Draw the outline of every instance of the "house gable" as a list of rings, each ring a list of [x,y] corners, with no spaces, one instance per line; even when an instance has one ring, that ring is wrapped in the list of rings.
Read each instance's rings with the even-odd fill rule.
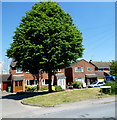
[[[92,68],[92,72],[94,72],[94,68],[96,67],[85,60],[83,59],[81,60],[80,60],[71,65],[70,67],[74,68],[75,67],[79,67],[84,68],[84,71],[87,72],[88,72],[88,68]],[[90,70],[89,71],[90,73]]]
[[[95,75],[95,66],[86,61],[87,60],[81,59],[83,60],[80,60],[76,62],[71,64],[69,68],[66,68],[67,73],[70,73],[66,75],[67,79],[68,80],[72,82],[76,81],[80,81],[84,83],[86,79],[86,74],[88,74],[93,75],[91,74]]]

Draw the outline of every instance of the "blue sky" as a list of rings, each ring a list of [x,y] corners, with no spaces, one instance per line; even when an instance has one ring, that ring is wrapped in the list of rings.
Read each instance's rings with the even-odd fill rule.
[[[83,58],[87,60],[88,62],[91,58],[94,61],[110,61],[115,59],[115,3],[113,2],[61,2],[60,4],[63,9],[68,13],[70,13],[73,19],[73,21],[75,25],[82,33],[83,37],[83,43],[85,50],[83,56]],[[16,29],[16,28],[19,24],[22,16],[25,16],[25,12],[29,11],[34,3],[32,2],[3,2],[2,5],[2,60],[0,57],[0,61],[5,59],[6,49],[8,49],[10,47],[10,43],[12,43],[12,37],[14,33],[13,33]]]

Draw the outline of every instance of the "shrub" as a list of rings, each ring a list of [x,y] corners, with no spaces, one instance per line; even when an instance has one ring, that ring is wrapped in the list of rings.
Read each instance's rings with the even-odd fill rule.
[[[40,88],[41,91],[46,90],[48,90],[48,86],[44,86]]]
[[[73,88],[81,88],[81,82],[77,81],[76,81],[72,83]]]
[[[110,92],[108,89],[103,89],[102,92],[106,94],[113,94],[117,94],[117,82],[108,82],[102,86],[111,86],[111,93]]]
[[[55,91],[62,91],[63,90],[61,86],[55,85],[54,88],[55,86]]]
[[[55,88],[55,86],[52,86],[52,91],[56,91]]]
[[[37,90],[37,86],[25,86],[25,90],[28,91],[32,92],[36,90]]]

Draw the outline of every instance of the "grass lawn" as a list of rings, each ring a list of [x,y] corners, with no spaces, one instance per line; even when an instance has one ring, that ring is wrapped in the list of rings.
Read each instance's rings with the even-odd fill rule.
[[[69,102],[73,102],[85,100],[89,99],[93,99],[105,97],[109,97],[111,95],[103,94],[101,95],[99,91],[100,91],[100,88],[87,88],[85,89],[76,89],[63,91],[59,92],[49,93],[44,95],[40,95],[28,98],[23,99],[22,102],[28,104],[26,103],[37,105],[55,105]]]

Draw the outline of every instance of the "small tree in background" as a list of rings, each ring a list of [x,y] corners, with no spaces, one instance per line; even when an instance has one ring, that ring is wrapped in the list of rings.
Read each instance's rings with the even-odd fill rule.
[[[117,76],[117,61],[112,61],[110,67],[110,71],[111,69],[110,73],[111,75],[116,76]]]
[[[74,26],[71,16],[63,10],[59,4],[55,2],[51,2],[49,1],[47,2],[43,2],[37,3],[33,6],[31,10],[26,13],[26,16],[22,17],[20,25],[16,29],[15,34],[13,37],[13,43],[11,43],[11,47],[7,50],[7,57],[15,59],[16,62],[17,60],[17,66],[21,66],[24,71],[30,70],[29,71],[30,73],[39,75],[38,74],[40,69],[47,72],[48,73],[49,85],[49,89],[50,93],[52,91],[51,84],[51,78],[54,73],[57,69],[61,69],[66,67],[70,65],[71,61],[73,62],[77,60],[80,56],[81,58],[84,49],[82,46],[82,35],[80,31]]]

